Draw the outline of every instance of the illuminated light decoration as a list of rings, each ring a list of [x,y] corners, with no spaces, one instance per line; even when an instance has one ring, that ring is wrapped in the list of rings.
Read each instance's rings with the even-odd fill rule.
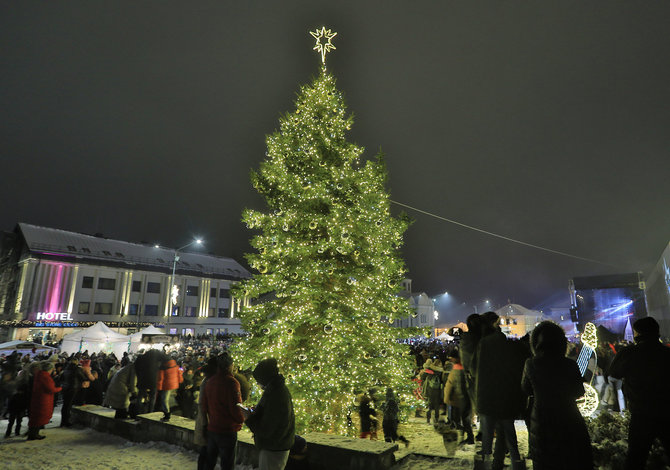
[[[60,302],[62,282],[63,270],[63,265],[59,264],[57,268],[57,272],[55,276],[55,281],[53,287],[50,292],[49,307],[48,307],[50,312],[57,312],[61,309]]]
[[[321,54],[322,63],[325,67],[325,58],[326,54],[332,50],[336,50],[336,47],[331,43],[332,39],[338,34],[335,32],[333,32],[329,29],[324,28],[323,26],[320,30],[316,30],[310,33],[316,40],[316,44],[313,49]],[[326,43],[321,43],[322,39],[326,39]]]
[[[581,336],[581,341],[583,346],[577,362],[581,375],[584,375],[590,359],[598,345],[597,340],[597,330],[595,325],[589,322],[585,324],[584,331]],[[599,399],[597,391],[588,383],[583,383],[585,394],[576,401],[581,414],[586,417],[590,416],[597,410],[599,403]]]
[[[60,312],[56,313],[52,312],[38,312],[35,318],[38,322],[39,320],[52,321],[72,321],[70,313],[66,312]]]
[[[583,383],[585,394],[577,400],[577,405],[580,412],[584,417],[588,417],[592,415],[597,409],[599,405],[599,400],[598,393],[589,383]]]
[[[179,292],[179,288],[177,285],[173,285],[172,287],[171,296],[171,302],[173,306],[176,306],[178,302]]]

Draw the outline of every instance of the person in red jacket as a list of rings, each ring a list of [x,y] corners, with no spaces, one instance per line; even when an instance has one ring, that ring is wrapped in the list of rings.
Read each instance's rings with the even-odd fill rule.
[[[216,374],[207,380],[204,392],[200,398],[200,405],[206,424],[204,433],[207,437],[206,463],[204,468],[210,470],[214,469],[218,457],[220,457],[221,470],[233,470],[235,463],[235,452],[237,441],[237,433],[241,428],[244,421],[244,414],[238,404],[242,403],[240,384],[234,377],[232,373],[233,367],[233,360],[227,353],[223,353],[217,359],[218,368]]]
[[[157,383],[157,389],[160,393],[161,409],[164,414],[162,421],[169,421],[171,413],[170,412],[170,401],[172,396],[179,387],[179,384],[183,382],[183,375],[181,370],[174,359],[169,358],[160,366]]]
[[[39,370],[35,373],[32,394],[30,403],[28,440],[44,439],[47,436],[39,435],[39,429],[49,423],[53,414],[54,404],[54,395],[63,389],[60,387],[56,387],[51,375],[54,368],[53,362],[47,361],[43,361]]]

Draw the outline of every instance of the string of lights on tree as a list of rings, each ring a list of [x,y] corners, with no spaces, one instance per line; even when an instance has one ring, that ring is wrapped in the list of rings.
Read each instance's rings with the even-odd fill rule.
[[[309,85],[300,87],[295,110],[281,117],[278,131],[268,136],[266,158],[251,178],[254,188],[265,198],[267,210],[245,209],[243,219],[248,227],[259,232],[250,240],[255,252],[245,256],[256,274],[236,286],[234,296],[254,299],[240,314],[242,326],[250,335],[233,346],[233,353],[243,367],[253,367],[258,360],[268,357],[277,358],[293,397],[298,430],[355,434],[349,417],[357,394],[373,387],[392,387],[406,403],[411,401],[413,361],[406,346],[397,341],[403,331],[391,326],[396,320],[412,315],[407,299],[397,295],[406,270],[399,252],[409,221],[404,217],[391,217],[389,195],[385,187],[387,173],[383,156],[362,163],[363,148],[347,141],[345,135],[353,123],[334,78],[325,68],[325,55],[335,48],[330,41],[337,34],[325,28],[310,33],[316,40],[315,50],[321,54],[322,65],[319,75]],[[405,330],[406,335],[418,333]]]

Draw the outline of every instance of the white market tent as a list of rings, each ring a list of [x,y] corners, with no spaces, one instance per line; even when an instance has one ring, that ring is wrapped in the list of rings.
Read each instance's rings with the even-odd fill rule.
[[[45,352],[47,353],[56,350],[56,348],[37,343],[19,340],[13,340],[11,341],[0,344],[0,354],[10,355],[14,350],[24,355],[36,355]],[[34,353],[31,351],[35,349]]]
[[[130,353],[137,353],[141,345],[142,335],[164,335],[165,333],[164,331],[152,325],[150,326],[130,335]]]
[[[113,352],[119,360],[129,349],[130,337],[114,331],[108,327],[103,322],[99,322],[94,325],[81,331],[64,336],[60,349],[64,352],[71,354],[88,350],[89,354],[103,352],[108,354]]]

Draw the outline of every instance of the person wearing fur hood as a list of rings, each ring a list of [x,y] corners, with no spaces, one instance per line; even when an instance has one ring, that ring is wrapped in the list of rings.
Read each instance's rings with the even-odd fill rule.
[[[134,365],[125,356],[121,363],[121,368],[112,377],[108,386],[103,405],[116,409],[115,419],[124,419],[128,417],[128,409],[130,405],[130,397],[138,394],[137,383],[137,378]]]

